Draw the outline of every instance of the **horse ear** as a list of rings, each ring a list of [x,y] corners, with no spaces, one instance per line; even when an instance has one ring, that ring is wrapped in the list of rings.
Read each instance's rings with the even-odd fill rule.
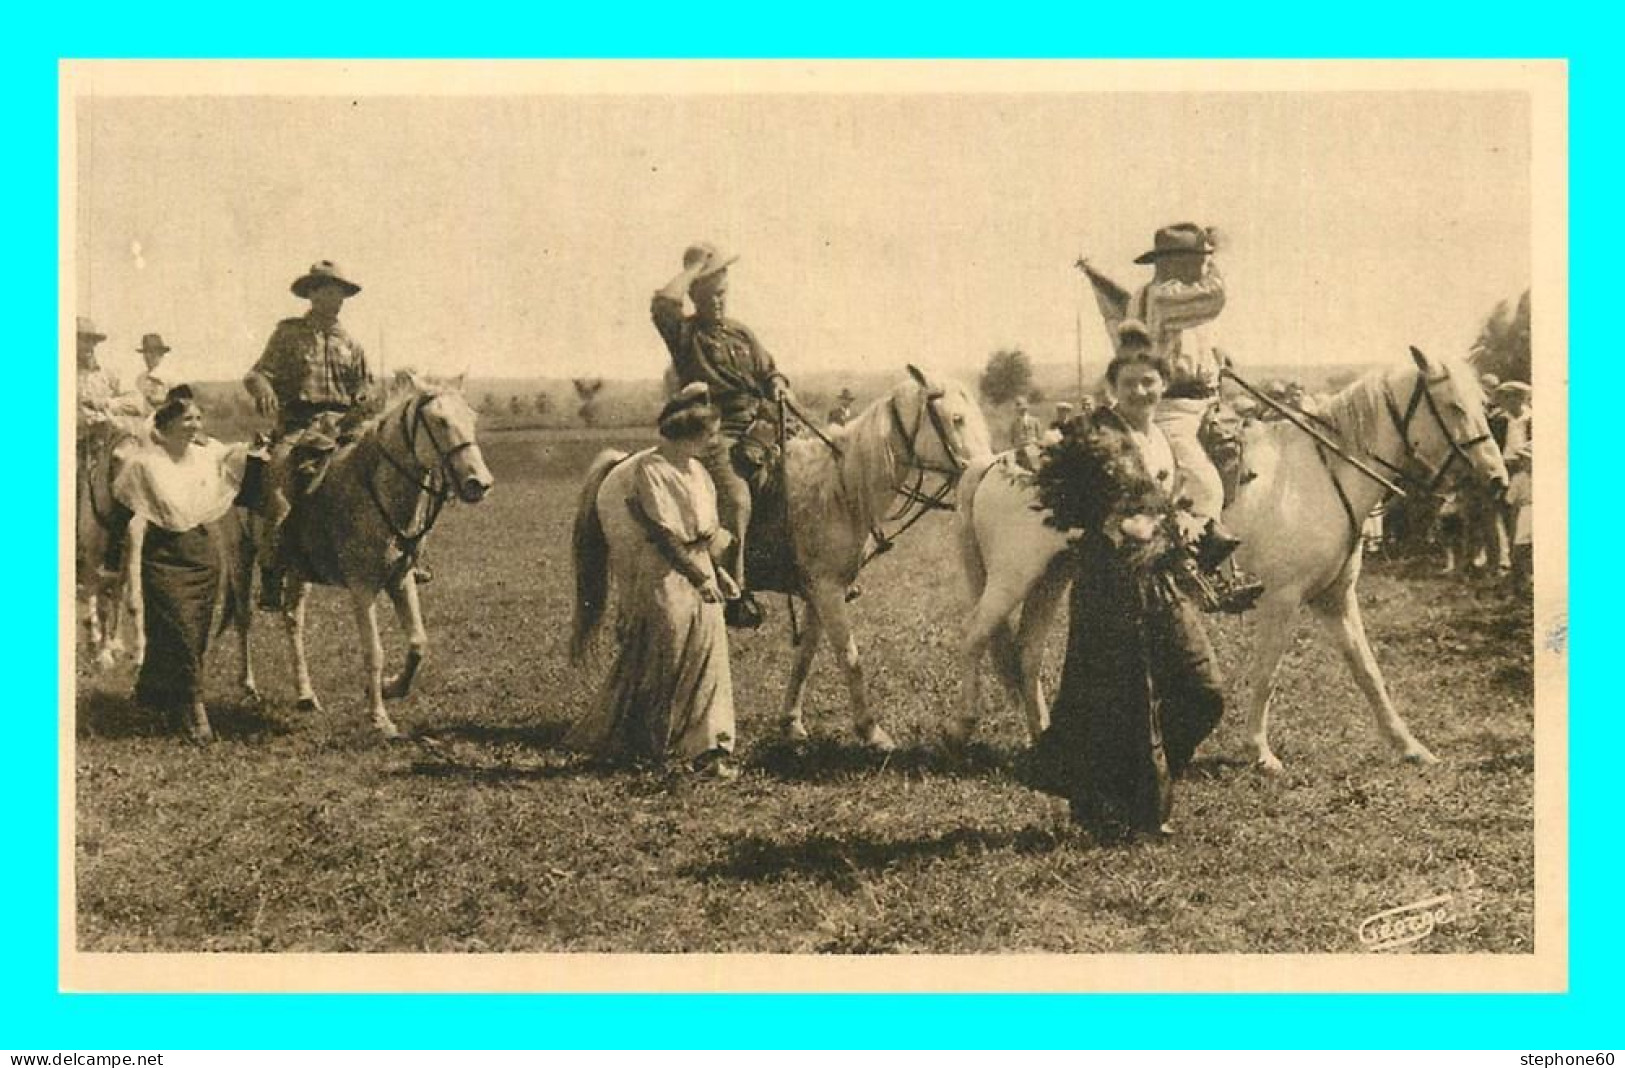
[[[469,373],[468,369],[466,368],[454,378],[449,381],[448,385],[457,392],[463,392]]]
[[[1430,373],[1431,369],[1430,362],[1424,353],[1413,344],[1410,348],[1410,353],[1419,371],[1425,374]]]
[[[923,372],[913,364],[907,364],[906,368],[911,377],[923,388],[930,388]]]

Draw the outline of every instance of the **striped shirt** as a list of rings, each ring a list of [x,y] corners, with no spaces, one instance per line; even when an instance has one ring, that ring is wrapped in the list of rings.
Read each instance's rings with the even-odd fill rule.
[[[1205,326],[1219,316],[1225,305],[1226,297],[1224,281],[1212,261],[1200,282],[1188,283],[1173,280],[1153,281],[1140,289],[1129,304],[1129,314],[1141,320],[1149,329],[1156,353],[1168,360],[1173,374],[1168,386],[1196,386],[1206,389],[1216,389],[1219,383],[1220,364]]]

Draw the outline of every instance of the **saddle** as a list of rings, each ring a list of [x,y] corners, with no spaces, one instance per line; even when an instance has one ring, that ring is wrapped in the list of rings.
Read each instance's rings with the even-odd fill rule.
[[[1244,429],[1247,421],[1227,404],[1221,402],[1212,406],[1204,416],[1198,435],[1205,452],[1212,461],[1223,483],[1225,505],[1231,504],[1241,487],[1255,477],[1246,465]]]
[[[801,593],[802,583],[795,557],[789,520],[783,450],[779,443],[779,426],[776,419],[760,416],[735,444],[732,458],[735,470],[749,485],[752,503],[750,526],[745,539],[745,572],[751,592]]]

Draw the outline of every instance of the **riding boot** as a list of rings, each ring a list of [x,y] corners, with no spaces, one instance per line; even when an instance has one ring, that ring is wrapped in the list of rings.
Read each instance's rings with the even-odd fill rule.
[[[1251,610],[1265,591],[1264,587],[1235,564],[1233,555],[1243,542],[1223,528],[1216,518],[1210,519],[1197,546],[1197,562],[1201,569],[1211,575],[1214,596],[1203,605],[1204,610],[1238,614]]]

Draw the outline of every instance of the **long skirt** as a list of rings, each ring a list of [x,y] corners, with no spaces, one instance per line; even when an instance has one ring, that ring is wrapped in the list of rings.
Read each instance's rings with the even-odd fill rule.
[[[203,657],[208,644],[220,573],[215,542],[206,526],[179,533],[149,525],[143,542],[142,573],[146,651],[134,692],[138,702],[154,707],[172,709],[188,708],[202,697]]]
[[[1040,741],[1038,755],[1047,787],[1069,799],[1075,819],[1098,829],[1158,830],[1170,816],[1173,779],[1190,761],[1198,745],[1216,727],[1223,710],[1222,686],[1214,654],[1196,608],[1168,582],[1129,570],[1106,540],[1092,537],[1081,548],[1081,567],[1071,595],[1071,624],[1061,686],[1052,707],[1051,726]]]
[[[726,630],[721,605],[705,603],[689,581],[655,560],[651,546],[639,570],[653,582],[634,594],[619,618],[616,660],[594,711],[572,729],[568,744],[611,759],[660,762],[672,759],[687,761],[715,750],[732,751],[735,739],[735,717]]]

